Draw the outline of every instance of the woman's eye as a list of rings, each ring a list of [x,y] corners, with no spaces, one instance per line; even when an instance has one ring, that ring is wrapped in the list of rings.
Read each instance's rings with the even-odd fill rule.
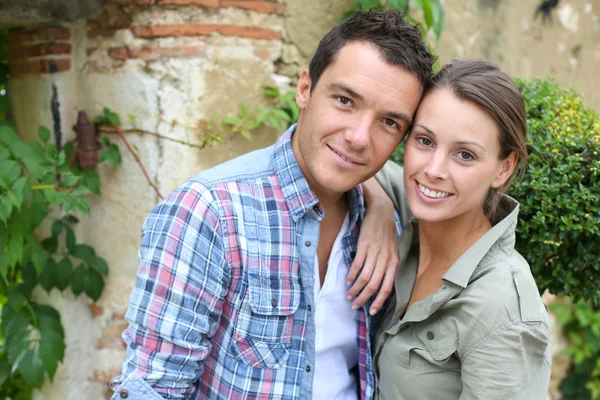
[[[425,137],[419,137],[415,139],[417,140],[417,142],[422,145],[427,146],[431,146],[432,144],[431,140]]]
[[[458,154],[460,159],[466,161],[470,161],[475,159],[475,158],[471,153],[464,151],[460,151]]]
[[[349,105],[351,102],[352,101],[348,98],[344,96],[338,96],[337,99],[341,104],[345,105]]]

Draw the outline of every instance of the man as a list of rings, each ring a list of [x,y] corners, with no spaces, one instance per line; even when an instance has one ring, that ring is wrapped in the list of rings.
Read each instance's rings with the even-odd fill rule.
[[[178,188],[152,211],[144,225],[137,279],[126,316],[131,326],[122,334],[128,346],[122,374],[111,381],[115,399],[205,398],[210,399],[307,399],[311,398],[372,399],[374,384],[369,346],[370,313],[375,313],[384,300],[378,297],[370,309],[347,300],[346,274],[355,254],[358,230],[365,211],[360,183],[375,175],[406,134],[435,61],[421,39],[418,29],[405,21],[400,13],[359,12],[323,37],[307,71],[303,72],[298,82],[296,100],[301,110],[299,120],[272,146],[248,154],[204,172]],[[385,277],[393,280],[393,271]]]

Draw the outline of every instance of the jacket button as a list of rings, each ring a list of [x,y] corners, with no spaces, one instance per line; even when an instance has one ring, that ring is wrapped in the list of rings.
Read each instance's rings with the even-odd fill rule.
[[[433,332],[432,331],[428,331],[427,333],[427,337],[429,340],[433,340],[435,336]]]
[[[128,398],[128,391],[125,389],[124,389],[120,391],[120,397],[124,399],[127,398]]]
[[[355,258],[356,254],[356,252],[355,251],[351,251],[350,253],[350,257],[353,259]]]
[[[305,244],[306,247],[310,247],[311,246],[311,242],[310,241],[306,241]]]
[[[306,372],[310,372],[311,370],[311,368],[308,364],[306,367]]]
[[[276,308],[278,304],[276,299],[272,299],[272,300],[271,304],[273,308]]]
[[[312,309],[311,305],[308,305],[307,308],[309,312],[313,310]]]

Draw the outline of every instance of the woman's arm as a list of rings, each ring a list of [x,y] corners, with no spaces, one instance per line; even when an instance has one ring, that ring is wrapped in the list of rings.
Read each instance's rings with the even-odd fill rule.
[[[461,375],[463,390],[459,400],[485,399],[490,400],[500,399],[529,400],[542,400],[546,398],[551,369],[550,364],[550,329],[544,322],[519,322],[509,326],[503,327],[483,338],[470,349],[461,360]]]

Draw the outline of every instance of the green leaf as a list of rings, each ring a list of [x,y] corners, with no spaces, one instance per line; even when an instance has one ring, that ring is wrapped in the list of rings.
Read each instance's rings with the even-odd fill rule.
[[[46,161],[53,163],[55,162],[58,155],[58,150],[55,144],[47,144],[45,150],[44,154],[45,154]]]
[[[25,297],[22,292],[21,292],[13,286],[9,293],[8,294],[7,298],[8,300],[8,304],[12,307],[14,311],[19,312],[20,312],[26,302]]]
[[[417,10],[419,10],[423,9],[423,3],[428,0],[411,0],[411,3],[413,7]]]
[[[66,174],[62,176],[61,181],[61,186],[66,187],[64,188],[69,188],[73,186],[78,183],[80,178],[79,177],[72,174]]]
[[[75,249],[76,241],[75,236],[73,231],[70,227],[66,226],[65,225],[66,235],[66,246],[69,253],[72,253]]]
[[[73,144],[69,141],[63,145],[63,151],[66,156],[67,159],[70,160],[74,153],[74,148]]]
[[[38,130],[38,135],[39,139],[43,142],[45,142],[49,141],[51,137],[51,133],[49,129],[44,126],[40,126]]]
[[[43,249],[47,251],[49,254],[53,254],[56,252],[58,245],[58,240],[57,236],[53,235],[45,239],[40,243]]]
[[[32,244],[31,256],[31,260],[37,274],[36,275],[42,272],[45,266],[46,262],[46,257],[43,251],[37,243]],[[57,245],[56,237],[55,242]],[[52,242],[51,245],[55,245]]]
[[[97,272],[101,275],[107,276],[108,274],[108,270],[109,270],[107,262],[102,258],[97,256],[95,256],[88,260],[88,264]]]
[[[82,293],[85,287],[85,283],[87,271],[83,264],[80,264],[74,271],[71,280],[71,289],[73,293],[77,296]]]
[[[2,354],[2,357],[0,357],[0,387],[3,385],[6,380],[10,377],[11,373],[11,367],[5,354]]]
[[[104,282],[102,276],[98,274],[95,270],[89,269],[86,274],[84,284],[84,289],[87,295],[95,302],[100,298],[102,291],[104,287]]]
[[[23,286],[26,292],[30,294],[37,284],[37,273],[35,267],[32,263],[27,263],[21,271],[21,275],[23,282]]]
[[[119,115],[113,112],[110,112],[107,117],[108,121],[113,124],[119,126],[120,124],[120,119]]]
[[[393,9],[397,9],[402,10],[406,12],[408,12],[409,8],[408,0],[388,0],[388,5]]]
[[[18,367],[18,370],[21,375],[26,383],[33,386],[39,386],[43,383],[44,377],[44,368],[42,359],[39,352],[39,348],[34,348],[36,349],[26,351],[26,352]]]
[[[62,291],[69,285],[72,273],[73,273],[73,267],[72,263],[68,257],[65,257],[56,265],[54,273],[54,284],[58,289]]]
[[[22,172],[21,168],[17,162],[12,160],[2,160],[0,163],[0,187],[6,189],[11,188],[10,183],[16,180],[20,176]]]
[[[63,224],[61,220],[56,220],[52,225],[52,235],[55,236],[60,234],[63,230]]]
[[[99,177],[94,171],[85,171],[82,177],[82,183],[87,187],[94,193],[98,195],[102,194],[100,189],[101,185]]]
[[[65,215],[67,216],[63,217],[63,220],[69,223],[77,223],[79,222],[78,218],[73,215]]]
[[[104,116],[98,115],[93,118],[93,123],[96,124],[104,124],[106,120]]]
[[[55,282],[55,277],[56,263],[53,258],[48,258],[44,269],[39,276],[39,282],[42,287],[46,292],[50,292],[51,289],[55,287],[56,283]]]
[[[95,252],[93,248],[91,246],[83,244],[77,244],[79,245],[75,245],[74,249],[71,255],[84,261],[88,264],[92,258],[95,257]]]
[[[16,132],[10,125],[2,124],[4,125],[0,125],[0,143],[2,143],[6,145],[6,146],[10,148],[12,143],[18,142],[22,141]]]

